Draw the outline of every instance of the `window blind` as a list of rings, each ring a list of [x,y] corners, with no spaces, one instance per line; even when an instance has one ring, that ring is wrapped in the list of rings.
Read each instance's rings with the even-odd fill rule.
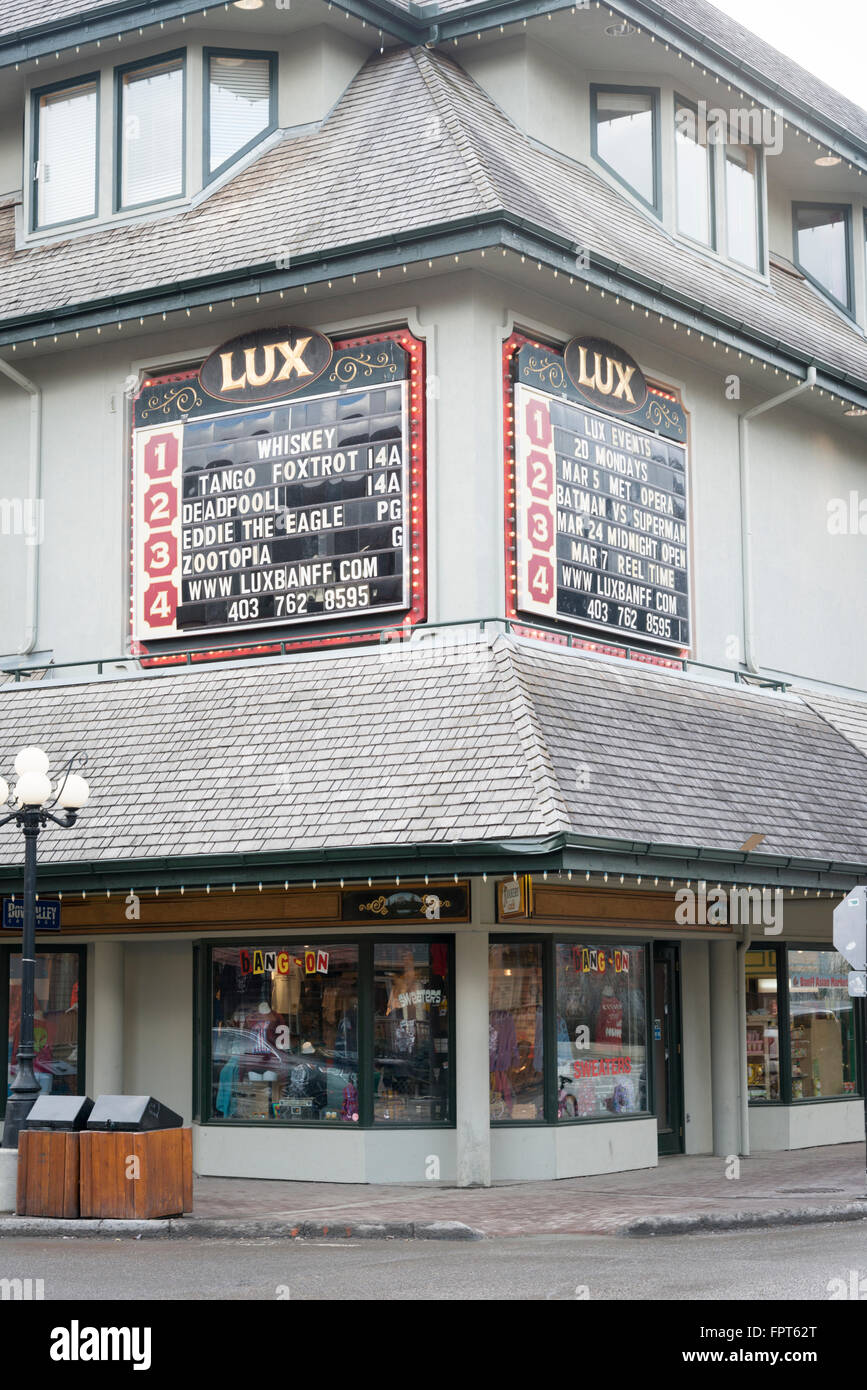
[[[96,82],[40,96],[38,111],[38,140],[36,176],[37,206],[36,224],[42,226],[92,216],[96,213],[97,151],[97,91]]]
[[[123,74],[120,136],[121,146],[121,203],[125,208],[182,194],[184,185],[183,67],[181,58],[168,63]]]
[[[271,62],[268,58],[258,59],[217,55],[211,55],[209,71],[209,172],[215,171],[269,126],[271,101]]]

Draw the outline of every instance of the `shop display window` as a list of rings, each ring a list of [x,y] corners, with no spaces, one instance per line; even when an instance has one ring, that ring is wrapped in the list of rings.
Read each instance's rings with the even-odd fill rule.
[[[490,1115],[492,1122],[514,1120],[526,1121],[544,1120],[543,1023],[543,946],[541,942],[515,944],[496,944],[489,947],[489,1042],[490,1064]]]
[[[82,1069],[79,1005],[81,958],[79,950],[38,953],[36,959],[34,994],[34,1070],[43,1095],[77,1095],[80,1091],[79,1080]],[[13,951],[9,958],[7,1089],[15,1077],[21,1018],[21,951]]]
[[[847,983],[849,968],[845,958],[832,950],[790,950],[787,954],[787,974],[792,1096],[793,1100],[840,1096],[854,1093],[857,1089],[856,1048],[853,1002],[848,995]]]
[[[330,1122],[349,1125],[359,1123],[358,1074],[358,948],[354,945],[318,944],[314,946],[214,947],[212,957],[211,1111],[216,1118],[256,1121],[278,1120]]]
[[[647,1112],[647,1037],[645,948],[575,944],[556,945],[556,1036],[558,1091],[558,1118],[565,1120]]]
[[[445,942],[378,942],[374,948],[374,1026],[373,1097],[375,1122],[386,1124],[442,1122],[449,1119],[449,1015],[450,1005],[448,948]]]
[[[750,1101],[778,1101],[781,1097],[777,965],[777,953],[775,949],[747,951],[745,960],[746,982],[746,1013],[748,1090]]]

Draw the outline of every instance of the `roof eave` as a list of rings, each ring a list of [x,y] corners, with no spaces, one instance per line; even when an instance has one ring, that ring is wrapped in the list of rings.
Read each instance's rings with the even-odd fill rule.
[[[867,408],[867,380],[860,382],[834,366],[767,335],[608,259],[591,254],[589,266],[576,271],[576,245],[557,233],[504,212],[482,214],[293,257],[291,267],[279,270],[274,262],[93,301],[0,321],[0,346],[102,328],[235,299],[278,292],[442,257],[498,249],[512,251],[602,292],[623,296],[649,314],[654,313],[692,333],[705,334],[729,351],[746,354],[771,367],[802,380],[811,364],[818,368],[817,386],[861,408]]]
[[[182,886],[219,888],[257,884],[332,883],[364,877],[417,876],[446,877],[521,873],[625,876],[657,881],[664,886],[665,879],[734,882],[752,886],[795,889],[801,892],[847,891],[867,877],[867,864],[828,859],[750,854],[735,850],[559,833],[555,835],[506,839],[340,846],[215,856],[181,855],[159,858],[51,863],[50,859],[40,863],[40,893],[170,890]],[[21,866],[7,865],[0,868],[0,893],[20,891]]]
[[[115,37],[122,34],[208,10],[222,9],[227,0],[165,0],[117,0],[116,4],[89,11],[85,10],[63,21],[54,21],[4,35],[0,40],[0,67],[41,59],[53,53]],[[404,43],[421,43],[428,37],[428,24],[384,0],[331,0],[332,7],[345,12]]]
[[[617,14],[649,31],[689,59],[710,67],[733,89],[779,111],[781,117],[856,165],[867,168],[867,143],[827,117],[818,117],[812,105],[750,67],[681,20],[671,15],[658,0],[617,0],[614,9]],[[438,17],[436,39],[443,43],[501,25],[575,8],[575,0],[487,0],[480,4]]]

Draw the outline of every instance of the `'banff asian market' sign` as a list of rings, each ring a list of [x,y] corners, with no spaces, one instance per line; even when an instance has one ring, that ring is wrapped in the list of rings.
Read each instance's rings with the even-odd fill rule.
[[[217,348],[198,370],[147,380],[134,404],[133,454],[133,636],[144,642],[240,629],[376,617],[413,608],[424,580],[419,556],[422,483],[422,346],[405,331],[334,342],[312,329],[287,326],[247,333]]]
[[[679,648],[690,648],[689,523],[686,416],[674,397],[648,385],[637,363],[623,350],[598,338],[573,339],[562,352],[524,341],[512,357],[515,458],[515,610],[602,630],[626,640],[636,639]]]

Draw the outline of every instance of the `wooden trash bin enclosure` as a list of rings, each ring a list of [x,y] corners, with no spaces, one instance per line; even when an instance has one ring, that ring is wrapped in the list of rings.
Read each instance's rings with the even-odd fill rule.
[[[23,1129],[19,1132],[16,1212],[20,1215],[65,1218],[78,1218],[80,1214],[79,1179],[80,1167],[79,1141],[82,1136],[78,1132]]]
[[[34,1104],[25,1127],[20,1130],[17,1184],[17,1214],[64,1218],[147,1219],[179,1216],[193,1210],[192,1129],[182,1127],[182,1117],[148,1096],[102,1096],[95,1104],[87,1097],[39,1097]]]
[[[175,1128],[142,1132],[84,1130],[80,1136],[80,1214],[82,1218],[121,1219],[150,1219],[175,1216],[192,1211],[192,1130]]]

